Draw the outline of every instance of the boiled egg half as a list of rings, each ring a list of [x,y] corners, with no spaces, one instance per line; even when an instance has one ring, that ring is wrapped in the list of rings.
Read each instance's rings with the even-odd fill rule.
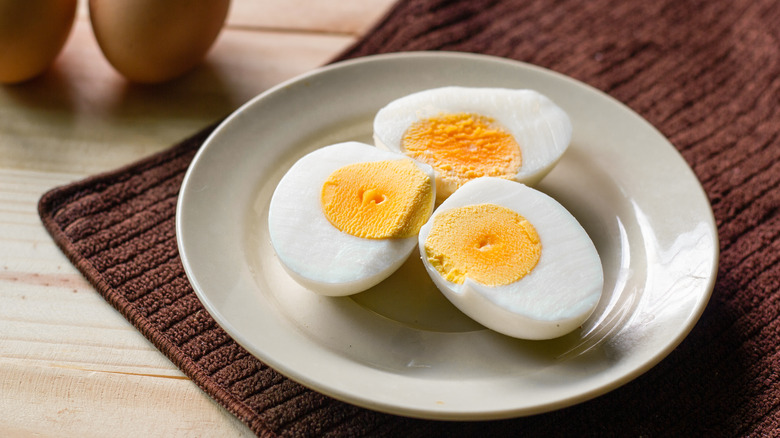
[[[276,188],[269,205],[268,222],[271,243],[281,263],[296,281],[317,293],[330,296],[345,296],[365,290],[378,283],[397,270],[416,248],[418,231],[433,212],[435,196],[434,172],[430,167],[402,155],[357,142],[344,142],[318,149],[299,159],[283,177]]]
[[[499,177],[531,185],[535,184],[545,176],[558,161],[569,145],[572,133],[572,126],[568,115],[548,98],[534,90],[518,89],[455,87],[451,86],[420,91],[394,100],[378,111],[374,119],[374,139],[377,146],[401,153],[432,166],[436,175],[437,195],[442,201],[467,181],[481,177]]]
[[[439,290],[466,315],[490,329],[514,337],[526,339],[551,339],[567,334],[581,325],[593,311],[602,294],[603,276],[600,258],[589,236],[575,218],[562,205],[546,194],[518,183],[500,178],[483,177],[467,182],[441,204],[420,231],[418,242],[423,264]]]

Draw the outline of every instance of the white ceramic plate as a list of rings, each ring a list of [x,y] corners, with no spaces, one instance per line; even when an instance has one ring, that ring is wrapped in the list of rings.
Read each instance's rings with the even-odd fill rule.
[[[240,108],[214,132],[196,156],[184,180],[177,211],[177,235],[184,268],[198,296],[215,320],[248,351],[290,378],[323,393],[360,406],[391,413],[433,419],[497,419],[550,411],[592,398],[630,381],[660,361],[689,333],[705,307],[713,286],[717,261],[717,237],[711,208],[698,180],[671,144],[642,118],[603,93],[564,76],[523,63],[479,55],[425,52],[374,56],[333,65],[302,76],[271,89]],[[595,313],[579,331],[552,341],[523,341],[496,334],[469,320],[438,293],[414,254],[398,273],[373,289],[351,297],[323,298],[297,285],[280,266],[268,241],[267,206],[278,180],[299,157],[316,148],[347,139],[370,142],[374,112],[391,100],[417,90],[446,85],[532,88],[550,97],[570,115],[574,126],[572,146],[538,188],[556,198],[578,218],[599,250],[605,273],[605,293]]]

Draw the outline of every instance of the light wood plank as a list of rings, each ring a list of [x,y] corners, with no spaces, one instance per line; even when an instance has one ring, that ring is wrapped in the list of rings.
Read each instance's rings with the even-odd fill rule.
[[[36,213],[38,196],[51,186],[64,184],[81,175],[23,170],[0,169],[0,299],[0,413],[0,436],[135,436],[191,436],[195,432],[201,436],[252,436],[247,428],[200,390],[97,293],[68,261],[41,226]]]
[[[129,84],[104,60],[86,22],[80,21],[74,30],[71,40],[53,68],[42,77],[20,85],[0,88],[0,166],[8,168],[79,172],[87,174],[111,169],[169,146],[233,111],[259,93],[284,80],[322,65],[354,41],[353,37],[227,30],[216,43],[203,65],[181,78],[159,85]]]
[[[5,437],[24,436],[49,437],[169,437],[216,436],[249,437],[252,433],[190,382],[185,380],[66,368],[49,365],[20,364],[0,359],[3,375],[0,385],[0,393],[11,395],[0,399],[0,409],[3,413],[0,429]]]
[[[247,28],[257,30],[278,30],[286,32],[292,31],[344,34],[355,36],[363,35],[381,19],[395,2],[395,0],[284,0],[232,0],[226,23],[227,28]],[[82,20],[89,20],[87,0],[80,0],[77,17]]]
[[[256,28],[298,30],[309,32],[336,33],[358,36],[364,34],[380,20],[393,4],[395,0],[350,0],[328,1],[296,0],[267,0],[263,1],[233,1],[228,18],[228,25]]]

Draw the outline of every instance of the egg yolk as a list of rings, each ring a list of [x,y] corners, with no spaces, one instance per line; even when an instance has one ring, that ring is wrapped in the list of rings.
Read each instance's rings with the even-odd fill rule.
[[[521,165],[521,154],[520,147],[512,135],[506,129],[491,118],[476,114],[456,113],[441,115],[416,122],[409,127],[402,138],[402,147],[408,156],[431,165],[441,175],[455,180],[459,185],[471,179],[484,176],[510,178],[516,175]]]
[[[424,244],[426,255],[432,266],[448,281],[460,284],[468,277],[475,281],[488,286],[508,285],[524,277],[536,266],[541,255],[541,242],[533,225],[521,215],[505,207],[493,204],[476,204],[452,209],[441,213],[436,216],[430,232]]]
[[[369,239],[404,238],[416,235],[430,215],[433,208],[433,182],[429,175],[418,168],[410,159],[356,163],[339,168],[328,177],[322,187],[321,200],[324,213],[328,220],[341,231],[356,236]]]

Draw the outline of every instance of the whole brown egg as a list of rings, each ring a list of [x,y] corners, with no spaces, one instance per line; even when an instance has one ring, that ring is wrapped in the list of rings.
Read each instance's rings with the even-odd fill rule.
[[[114,68],[128,79],[135,82],[150,83],[162,82],[182,75],[201,62],[221,31],[229,8],[230,0],[89,0],[89,13],[95,36],[102,51]]]
[[[0,0],[0,83],[16,83],[30,79],[40,74],[50,66],[63,47],[73,25],[78,0]]]

